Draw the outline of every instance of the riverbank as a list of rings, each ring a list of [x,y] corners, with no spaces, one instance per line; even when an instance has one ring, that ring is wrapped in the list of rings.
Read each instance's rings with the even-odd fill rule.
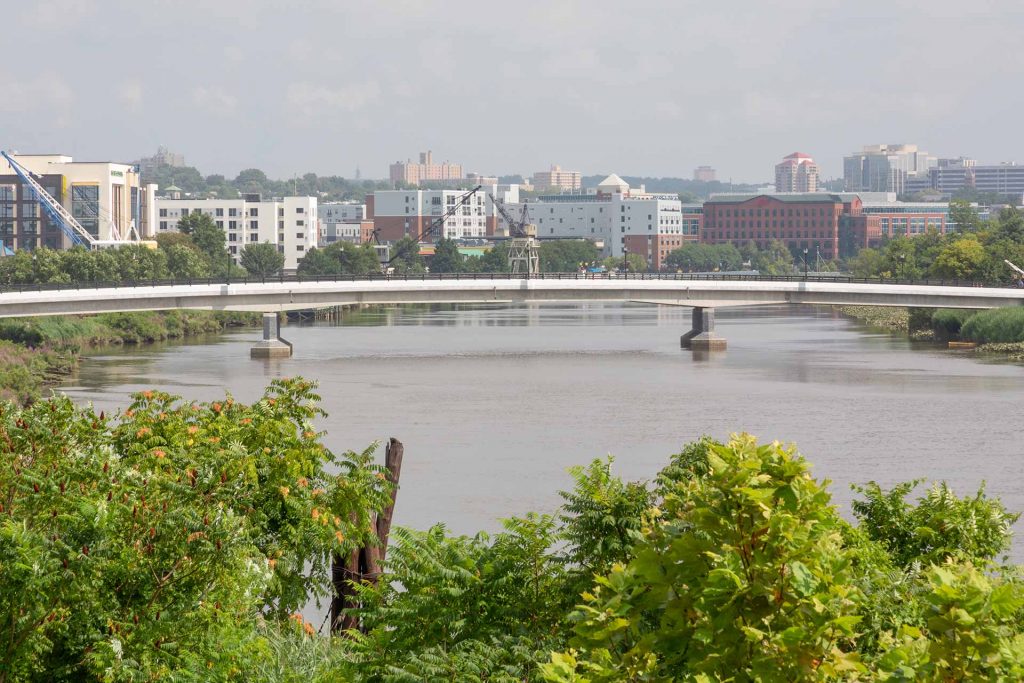
[[[1024,324],[1024,311],[1017,309],[995,309],[983,311],[866,306],[836,306],[837,310],[843,315],[860,321],[869,326],[905,336],[914,341],[932,341],[943,344],[953,341],[965,341],[977,344],[973,352],[1016,362],[1024,361],[1024,341],[1020,340],[1022,332],[1019,328]]]
[[[24,404],[38,398],[44,389],[75,370],[82,350],[112,345],[140,344],[220,333],[230,327],[254,326],[259,323],[260,314],[232,312],[185,311],[117,313],[92,316],[59,316],[0,320],[0,400],[10,400]]]

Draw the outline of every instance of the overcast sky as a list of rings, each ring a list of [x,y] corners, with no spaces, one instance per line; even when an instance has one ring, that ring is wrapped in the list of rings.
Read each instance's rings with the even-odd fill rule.
[[[0,147],[27,152],[64,152],[79,158],[130,161],[165,145],[205,173],[233,174],[257,166],[277,178],[310,171],[351,177],[358,165],[364,177],[386,177],[388,164],[425,150],[484,174],[531,173],[555,163],[586,173],[690,177],[696,165],[713,165],[723,180],[762,181],[784,155],[797,150],[815,156],[825,177],[842,175],[842,155],[876,142],[912,142],[939,156],[971,156],[983,162],[1024,161],[1021,127],[1024,120],[1024,3],[1019,0],[700,0],[554,0],[493,3],[486,0],[49,0],[11,4],[4,11],[4,61],[0,66]]]

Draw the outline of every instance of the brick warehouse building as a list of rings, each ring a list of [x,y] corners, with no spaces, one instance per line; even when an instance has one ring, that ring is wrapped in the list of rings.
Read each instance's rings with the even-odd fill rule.
[[[827,259],[850,255],[878,240],[881,234],[878,216],[864,214],[862,200],[855,195],[845,195],[822,193],[802,193],[787,195],[723,195],[711,198],[704,205],[702,241],[706,243],[732,243],[739,246],[752,241],[760,248],[766,248],[771,240],[779,239],[793,252],[801,252],[804,248]]]

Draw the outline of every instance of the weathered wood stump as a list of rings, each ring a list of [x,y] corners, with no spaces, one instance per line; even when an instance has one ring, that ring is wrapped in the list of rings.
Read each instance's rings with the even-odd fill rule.
[[[331,632],[341,632],[360,628],[359,619],[348,611],[357,606],[353,584],[364,582],[376,583],[381,575],[381,568],[385,559],[405,447],[400,441],[392,437],[388,442],[385,453],[385,464],[388,479],[393,486],[390,503],[379,515],[375,515],[372,524],[376,541],[369,543],[345,556],[335,555],[332,561],[332,579],[335,595],[331,604]]]

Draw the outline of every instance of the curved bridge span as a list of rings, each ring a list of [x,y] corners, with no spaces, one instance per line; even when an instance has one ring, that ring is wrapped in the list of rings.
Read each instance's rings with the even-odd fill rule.
[[[1005,288],[936,283],[909,283],[821,278],[776,278],[749,276],[703,276],[638,274],[627,277],[598,277],[569,274],[549,274],[527,278],[520,276],[467,274],[463,275],[392,277],[287,278],[255,282],[175,282],[125,283],[91,288],[68,285],[0,291],[0,317],[14,317],[182,309],[271,312],[359,304],[527,302],[635,302],[705,308],[781,304],[826,304],[980,309],[1024,305],[1024,289]]]

